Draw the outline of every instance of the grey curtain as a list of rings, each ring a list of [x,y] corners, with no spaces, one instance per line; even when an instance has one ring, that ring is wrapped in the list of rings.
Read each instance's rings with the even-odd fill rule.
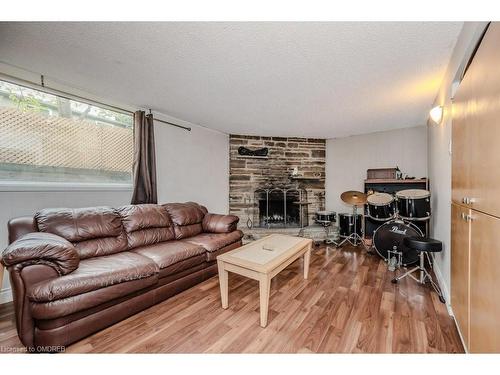
[[[144,111],[136,111],[134,114],[134,150],[133,173],[133,192],[131,204],[153,203],[157,203],[156,161],[155,148],[153,118],[152,114],[146,115]]]

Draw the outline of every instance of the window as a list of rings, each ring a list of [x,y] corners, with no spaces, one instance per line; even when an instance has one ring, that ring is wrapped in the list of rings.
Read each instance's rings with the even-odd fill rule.
[[[118,112],[61,97],[0,80],[0,181],[19,182],[53,182],[110,184],[108,183],[130,184],[133,158],[133,120],[131,115]]]

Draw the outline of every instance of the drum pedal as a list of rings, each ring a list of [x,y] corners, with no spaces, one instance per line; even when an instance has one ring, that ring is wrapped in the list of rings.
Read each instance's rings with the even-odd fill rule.
[[[388,251],[388,256],[389,258],[387,262],[388,264],[388,271],[393,272],[402,265],[402,252],[398,251],[398,250],[397,246],[393,246],[393,250]]]
[[[390,272],[394,272],[396,270],[397,262],[398,264],[396,257],[394,256],[390,258],[388,264],[388,269]]]

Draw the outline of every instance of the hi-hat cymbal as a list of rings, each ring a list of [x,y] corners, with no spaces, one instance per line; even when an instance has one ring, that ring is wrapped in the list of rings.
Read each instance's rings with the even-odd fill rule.
[[[363,205],[367,202],[367,195],[361,192],[357,191],[345,191],[347,192],[342,193],[340,197],[342,201],[350,205],[356,206]]]

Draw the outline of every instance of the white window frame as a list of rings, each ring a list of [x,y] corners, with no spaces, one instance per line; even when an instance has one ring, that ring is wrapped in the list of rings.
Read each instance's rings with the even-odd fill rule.
[[[129,183],[103,183],[93,182],[89,183],[81,182],[49,182],[27,181],[12,181],[0,180],[0,192],[60,192],[71,191],[75,192],[96,191],[133,191],[133,180]],[[14,77],[0,71],[0,79],[13,84],[22,86],[50,94],[111,110],[128,114],[132,113],[133,109],[126,109],[126,106],[105,105],[99,98],[94,99],[88,98],[93,96],[81,92],[81,95],[70,93],[76,90],[62,86],[58,86],[62,89],[52,89],[21,78]]]

